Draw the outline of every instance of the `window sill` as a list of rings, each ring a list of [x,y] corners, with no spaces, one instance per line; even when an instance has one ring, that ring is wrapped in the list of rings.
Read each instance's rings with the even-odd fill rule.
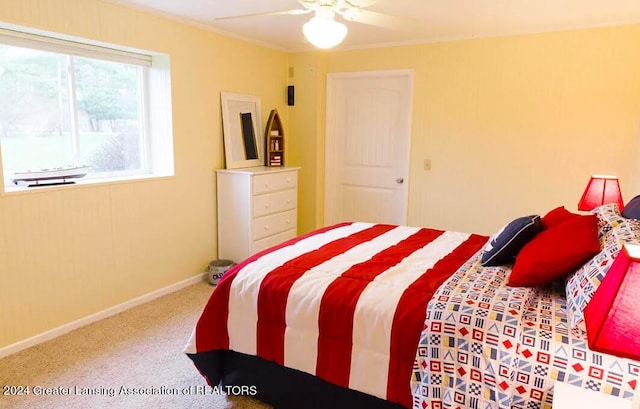
[[[6,187],[0,192],[0,196],[9,196],[25,194],[48,192],[70,189],[89,188],[101,187],[127,183],[133,183],[169,179],[173,178],[173,175],[137,175],[133,176],[128,176],[108,178],[92,178],[75,180],[75,183],[65,184],[58,184],[31,186],[16,186]]]

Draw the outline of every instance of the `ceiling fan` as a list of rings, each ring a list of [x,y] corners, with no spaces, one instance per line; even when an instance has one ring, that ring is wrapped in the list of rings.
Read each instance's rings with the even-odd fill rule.
[[[376,3],[378,1],[369,1],[365,4],[357,4],[348,0],[298,0],[302,8],[270,12],[249,14],[216,18],[222,20],[251,17],[281,15],[301,15],[313,12],[316,14],[303,26],[303,32],[305,36],[311,43],[320,48],[330,48],[339,44],[346,36],[348,29],[344,24],[335,20],[336,14],[349,21],[383,27],[398,30],[406,29],[414,20],[408,19],[364,9],[366,7]]]

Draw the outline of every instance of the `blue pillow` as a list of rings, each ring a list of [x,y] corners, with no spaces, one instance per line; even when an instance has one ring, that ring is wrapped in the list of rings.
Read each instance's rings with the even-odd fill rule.
[[[541,221],[539,215],[531,215],[518,218],[507,224],[490,238],[483,251],[481,262],[482,266],[496,266],[513,262],[520,249],[536,235],[541,229]]]
[[[640,194],[629,201],[624,207],[621,213],[623,217],[631,219],[640,219]]]

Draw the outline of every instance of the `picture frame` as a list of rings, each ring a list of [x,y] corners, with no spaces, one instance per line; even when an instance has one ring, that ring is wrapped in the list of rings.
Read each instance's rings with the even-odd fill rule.
[[[226,92],[221,92],[223,132],[226,168],[229,169],[264,166],[264,139],[262,134],[261,105],[260,97],[256,96]]]

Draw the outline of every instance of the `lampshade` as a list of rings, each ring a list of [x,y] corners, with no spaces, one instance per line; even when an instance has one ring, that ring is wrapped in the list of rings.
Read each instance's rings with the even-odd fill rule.
[[[625,243],[584,311],[588,342],[590,349],[622,357],[640,360],[640,309],[637,302],[637,298],[640,293],[640,245],[636,245]]]
[[[596,175],[592,175],[590,180],[578,204],[578,210],[589,211],[601,205],[609,203],[617,203],[621,211],[624,207],[618,179],[616,176]]]
[[[316,11],[316,15],[303,25],[303,32],[308,41],[318,48],[331,48],[337,45],[345,39],[348,30],[345,25],[334,20],[335,13],[330,9],[325,9],[321,8]]]

